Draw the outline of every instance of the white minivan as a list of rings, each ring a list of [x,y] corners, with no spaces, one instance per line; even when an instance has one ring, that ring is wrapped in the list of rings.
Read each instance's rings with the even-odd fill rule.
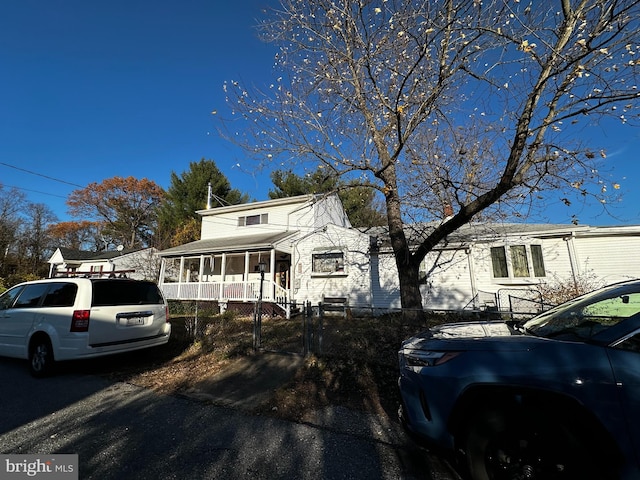
[[[165,344],[169,341],[171,330],[167,303],[155,282],[116,278],[51,278],[16,285],[0,295],[0,356],[28,359],[32,375],[40,377],[50,373],[55,361],[69,360],[115,354]]]

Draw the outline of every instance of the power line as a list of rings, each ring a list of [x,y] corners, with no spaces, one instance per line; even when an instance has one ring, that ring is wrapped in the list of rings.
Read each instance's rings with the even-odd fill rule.
[[[58,182],[72,186],[80,188],[84,188],[83,186],[70,182],[35,172],[8,164],[4,162],[0,162],[0,165],[4,165],[4,166],[28,173],[34,175]],[[38,193],[43,193],[42,191]]]
[[[4,184],[0,186],[17,189],[19,190],[37,193],[41,194],[60,198],[64,199],[68,199],[66,198],[68,197],[55,194],[53,194],[36,190],[28,189],[21,187],[14,186],[10,185],[4,185]]]

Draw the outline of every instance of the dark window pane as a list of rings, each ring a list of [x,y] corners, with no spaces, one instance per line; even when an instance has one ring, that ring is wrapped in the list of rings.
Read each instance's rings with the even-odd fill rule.
[[[74,305],[77,291],[77,285],[73,283],[56,283],[52,284],[45,297],[43,302],[43,306],[54,307],[69,307]]]
[[[533,261],[534,276],[538,277],[542,277],[546,276],[542,251],[541,245],[531,245],[532,263]]]
[[[530,275],[526,251],[526,247],[523,245],[518,245],[510,247],[511,259],[512,263],[513,273],[515,277],[529,277]]]
[[[39,303],[41,298],[47,290],[50,284],[43,283],[41,284],[36,284],[26,285],[14,306],[14,308],[22,308],[37,307]]]
[[[252,216],[247,216],[245,221],[245,225],[249,226],[252,225],[256,225],[260,224],[260,215],[250,215]]]
[[[125,280],[93,280],[93,291],[92,306],[128,305],[159,304],[163,303],[162,297],[156,285],[152,282],[148,282]]]
[[[640,334],[636,334],[617,345],[616,348],[627,350],[640,353]]]
[[[496,278],[504,278],[508,277],[508,273],[507,266],[505,248],[503,247],[491,247],[491,256],[493,271],[493,276]]]
[[[19,287],[15,287],[3,293],[0,297],[0,309],[5,309],[12,308],[15,300],[24,287],[20,286]]]

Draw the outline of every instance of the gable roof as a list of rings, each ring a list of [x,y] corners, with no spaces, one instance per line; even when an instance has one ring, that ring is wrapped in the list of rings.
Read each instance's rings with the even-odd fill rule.
[[[287,239],[297,234],[297,231],[276,232],[270,232],[239,237],[228,237],[199,240],[175,247],[160,251],[158,254],[163,257],[176,256],[192,254],[201,254],[244,251],[261,249],[274,248],[278,245],[282,246],[282,243]]]
[[[49,261],[50,264],[52,261],[77,262],[81,263],[86,262],[94,262],[107,261],[114,258],[139,251],[144,249],[127,249],[120,251],[109,251],[95,252],[79,250],[63,247],[58,247]]]
[[[460,246],[467,245],[472,242],[492,242],[511,236],[518,236],[525,235],[538,238],[564,236],[573,234],[577,232],[584,232],[591,231],[595,227],[560,224],[543,224],[509,223],[495,222],[497,223],[470,223],[462,226],[452,233],[442,242],[438,244],[436,248],[444,248],[448,246]],[[429,222],[405,225],[404,230],[410,245],[416,247],[443,222]],[[377,238],[377,246],[383,250],[391,249],[388,226],[367,229],[362,231]]]
[[[301,205],[312,204],[323,198],[334,194],[308,194],[304,195],[266,200],[233,205],[224,206],[201,210],[198,210],[196,213],[202,216],[214,215],[233,212],[254,210],[258,208],[279,206],[284,205]]]

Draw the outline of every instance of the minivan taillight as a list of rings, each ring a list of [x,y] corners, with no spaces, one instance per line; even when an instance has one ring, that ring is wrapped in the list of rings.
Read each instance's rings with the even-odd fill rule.
[[[73,332],[88,332],[89,326],[90,310],[74,310],[72,317],[72,321],[70,331]]]

